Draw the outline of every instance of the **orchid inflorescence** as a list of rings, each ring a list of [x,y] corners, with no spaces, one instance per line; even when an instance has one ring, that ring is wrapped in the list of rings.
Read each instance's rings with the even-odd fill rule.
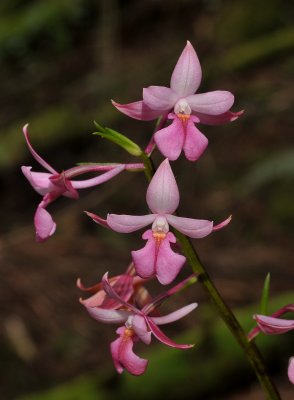
[[[102,281],[91,287],[86,287],[78,280],[77,285],[81,290],[92,294],[88,299],[80,299],[81,303],[92,317],[99,322],[118,325],[118,338],[112,342],[110,348],[115,368],[120,374],[125,370],[134,375],[140,375],[145,372],[148,361],[136,355],[133,351],[134,344],[139,341],[150,345],[152,335],[165,345],[181,349],[187,349],[193,346],[189,344],[177,344],[163,333],[159,326],[177,321],[190,313],[198,306],[195,302],[163,316],[159,308],[164,301],[197,280],[196,272],[161,295],[152,297],[146,287],[149,281],[156,278],[161,285],[169,285],[176,279],[186,261],[187,253],[178,239],[180,235],[194,239],[200,239],[228,225],[231,220],[231,216],[216,225],[210,220],[181,217],[176,214],[180,198],[179,189],[169,161],[178,160],[182,150],[188,161],[196,162],[208,146],[208,140],[198,128],[200,124],[217,125],[232,122],[242,115],[243,111],[234,112],[230,110],[234,102],[234,95],[228,91],[220,90],[204,93],[196,93],[201,82],[202,74],[200,63],[193,47],[188,41],[174,68],[170,82],[170,87],[152,86],[143,89],[143,99],[128,104],[112,103],[120,112],[134,119],[145,121],[159,119],[157,126],[144,152],[140,147],[125,136],[114,131],[96,124],[97,130],[96,134],[109,139],[122,147],[131,154],[140,158],[140,163],[133,164],[117,163],[79,165],[59,173],[35,151],[30,142],[26,125],[23,129],[26,142],[32,155],[47,172],[33,172],[31,167],[23,166],[22,171],[32,186],[43,197],[36,210],[34,221],[37,241],[44,242],[52,236],[56,229],[56,224],[47,210],[48,206],[59,197],[63,196],[75,199],[79,197],[78,190],[96,186],[104,183],[125,171],[144,171],[150,182],[146,194],[146,201],[150,211],[145,215],[108,214],[105,219],[91,212],[85,212],[95,222],[105,228],[121,233],[131,233],[149,226],[142,236],[143,240],[147,241],[143,248],[131,252],[132,263],[123,274],[108,278],[108,273],[104,274]],[[293,321],[286,321],[271,317],[256,315],[258,326],[252,335],[248,337],[250,341],[260,331],[271,334],[279,333],[293,328]],[[156,171],[152,171],[151,153],[157,148],[164,158]],[[93,173],[94,177],[83,180],[75,180],[77,176]],[[293,357],[289,365],[289,378],[293,382]]]

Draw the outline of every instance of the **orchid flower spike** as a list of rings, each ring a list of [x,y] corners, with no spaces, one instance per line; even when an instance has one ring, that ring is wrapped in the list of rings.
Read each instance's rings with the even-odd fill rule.
[[[127,104],[120,104],[113,101],[113,105],[121,112],[133,118],[140,120],[151,120],[161,117],[165,120],[169,118],[173,122],[167,127],[159,130],[155,133],[154,138],[156,144],[162,154],[170,160],[176,160],[183,149],[187,159],[191,161],[196,161],[206,149],[208,142],[207,138],[199,131],[195,124],[201,123],[211,125],[223,124],[237,119],[244,111],[234,113],[229,111],[234,102],[234,98],[233,94],[227,91],[220,90],[198,94],[194,94],[200,86],[202,75],[200,63],[192,44],[188,41],[180,56],[172,74],[169,88],[161,86],[150,86],[143,89],[143,100]]]
[[[99,322],[114,324],[125,324],[118,328],[116,332],[119,336],[116,340],[111,343],[111,352],[115,367],[118,373],[122,373],[125,369],[130,373],[134,375],[140,375],[144,373],[148,365],[148,361],[137,356],[133,351],[134,344],[139,340],[148,345],[151,343],[151,336],[152,334],[160,341],[168,346],[180,349],[187,349],[193,347],[193,345],[185,344],[177,344],[166,336],[157,325],[167,324],[178,320],[186,316],[197,307],[196,303],[190,304],[176,311],[164,316],[154,316],[154,310],[161,305],[164,300],[180,290],[186,285],[190,277],[177,285],[164,294],[157,297],[152,300],[142,308],[138,309],[133,302],[128,301],[124,291],[120,293],[118,290],[121,286],[108,280],[107,272],[102,279],[102,283],[105,295],[104,303],[96,304],[91,299],[81,301],[91,316]],[[108,307],[109,301],[117,307]]]
[[[27,130],[28,124],[24,126],[23,131],[28,148],[35,159],[47,172],[33,172],[31,166],[22,166],[21,170],[33,188],[43,197],[36,210],[34,220],[37,241],[42,242],[48,239],[56,231],[56,224],[49,213],[46,209],[48,205],[61,196],[77,199],[79,196],[77,190],[92,187],[103,183],[109,180],[127,168],[124,164],[118,164],[103,166],[99,165],[88,165],[78,166],[59,173],[40,156],[34,149],[31,144]],[[89,179],[77,181],[71,179],[77,176],[91,172],[104,172],[100,175]]]
[[[87,213],[95,222],[108,227],[117,232],[128,233],[141,229],[152,223],[152,228],[144,232],[142,238],[148,242],[142,250],[132,251],[132,256],[136,271],[139,276],[146,279],[156,276],[160,283],[164,285],[170,284],[176,277],[181,269],[185,261],[185,257],[174,252],[171,248],[171,243],[175,243],[176,239],[173,233],[169,231],[169,224],[182,233],[192,238],[202,238],[208,235],[213,231],[218,230],[226,226],[231,221],[230,217],[218,225],[214,226],[212,221],[184,218],[172,215],[176,210],[179,204],[179,192],[177,184],[169,163],[167,158],[161,164],[152,179],[147,190],[146,200],[152,214],[139,216],[108,214],[106,221],[94,214]]]
[[[294,319],[287,319],[279,318],[283,315],[288,312],[294,312],[294,304],[290,304],[285,306],[278,310],[270,316],[262,315],[255,314],[253,318],[257,321],[257,327],[250,332],[248,336],[249,340],[251,340],[257,336],[261,332],[267,335],[277,335],[286,333],[290,331],[294,330]],[[291,357],[289,361],[288,370],[288,375],[290,382],[294,384],[294,357]]]

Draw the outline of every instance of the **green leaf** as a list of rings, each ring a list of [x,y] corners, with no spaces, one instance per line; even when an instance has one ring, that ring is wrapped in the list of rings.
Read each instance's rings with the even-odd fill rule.
[[[268,314],[268,304],[269,300],[270,282],[270,273],[268,273],[265,279],[262,294],[260,308],[261,314],[266,315]]]
[[[93,133],[93,134],[98,135],[111,141],[115,143],[126,150],[126,151],[132,155],[136,156],[140,156],[142,153],[142,151],[138,145],[125,136],[109,128],[105,128],[100,125],[96,122],[94,120],[94,123],[98,131]]]

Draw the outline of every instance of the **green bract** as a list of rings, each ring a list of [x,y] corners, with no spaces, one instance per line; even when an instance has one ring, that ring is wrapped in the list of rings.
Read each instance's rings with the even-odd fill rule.
[[[98,131],[93,133],[93,134],[98,135],[111,141],[115,143],[123,148],[129,153],[134,156],[140,156],[142,153],[142,151],[138,145],[125,136],[109,128],[105,128],[100,125],[96,122],[94,120],[94,123]]]

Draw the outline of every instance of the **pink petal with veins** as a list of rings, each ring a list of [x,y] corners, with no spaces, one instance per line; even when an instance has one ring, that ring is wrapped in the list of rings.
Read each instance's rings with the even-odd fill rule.
[[[125,368],[129,373],[135,375],[142,375],[145,371],[148,365],[148,361],[137,356],[133,351],[133,339],[131,336],[125,335],[126,328],[122,327],[117,330],[117,333],[120,335],[118,339],[111,343],[111,352],[115,367],[118,373],[122,373]]]
[[[146,200],[149,207],[153,213],[163,214],[168,213],[168,214],[172,213],[177,209],[179,202],[179,192],[177,184],[173,173],[169,163],[168,159],[165,159],[160,165],[157,170],[152,179],[149,185],[146,196]]]
[[[157,325],[168,324],[176,321],[184,317],[194,310],[198,305],[197,303],[192,303],[179,309],[171,313],[164,316],[158,317],[148,317]]]
[[[152,223],[155,219],[157,215],[150,214],[142,216],[122,215],[108,214],[107,219],[107,223],[110,228],[117,232],[126,233],[133,232],[142,228]]]
[[[110,284],[108,278],[108,272],[107,272],[103,275],[102,280],[103,288],[107,295],[111,298],[121,303],[121,305],[126,307],[127,309],[131,309],[135,314],[138,313],[140,313],[138,309],[133,305],[127,302],[124,298],[120,296]]]
[[[285,333],[294,329],[294,320],[289,320],[262,315],[255,315],[254,318],[256,320],[259,327],[263,333],[270,335],[274,335],[281,334]]]
[[[200,122],[200,123],[208,125],[220,125],[235,121],[237,119],[244,113],[244,110],[238,112],[234,112],[228,111],[222,114],[216,115],[210,115],[197,112],[193,113],[199,118]]]
[[[193,219],[180,217],[172,215],[166,215],[166,219],[170,224],[172,226],[184,234],[192,238],[202,238],[208,235],[212,232],[213,226],[213,221]]]
[[[294,384],[294,357],[291,357],[289,361],[288,368],[288,377],[291,383]]]
[[[202,78],[202,73],[200,63],[196,53],[193,47],[188,40],[187,43],[182,53],[179,58],[175,67],[172,74],[170,85],[171,89],[181,97],[184,97],[195,93],[199,86]]]
[[[147,106],[143,101],[139,101],[126,104],[121,104],[116,102],[112,100],[112,104],[121,112],[126,115],[130,117],[138,120],[142,120],[146,121],[153,120],[157,118],[162,114],[162,110],[154,110]]]
[[[208,140],[197,128],[194,124],[192,119],[190,118],[188,122],[187,121],[186,136],[184,143],[183,148],[186,158],[190,161],[196,161],[202,155],[206,148],[208,144]]]
[[[32,167],[22,166],[21,169],[23,173],[31,185],[37,192],[38,193],[43,196],[51,190],[52,190],[53,186],[50,180],[51,175],[53,174],[42,172],[35,172],[31,171]]]
[[[186,100],[193,111],[205,114],[212,115],[219,115],[224,113],[228,111],[232,106],[234,102],[234,98],[233,94],[227,91],[222,91],[216,90],[218,91],[214,91],[200,94],[196,94],[186,97]]]
[[[147,279],[156,275],[160,283],[164,285],[170,284],[175,279],[185,262],[186,258],[183,256],[173,252],[170,246],[170,242],[175,243],[176,241],[174,236],[170,231],[167,235],[166,238],[162,240],[159,245],[154,238],[151,230],[147,230],[143,235],[143,239],[148,240],[144,248],[136,251],[132,251],[132,256],[135,266],[137,274],[143,278]]]
[[[148,241],[147,242],[143,249],[131,252],[133,261],[136,269],[137,274],[144,279],[148,279],[155,276],[155,263],[156,247],[154,239],[152,234],[152,230],[148,230],[142,235],[143,239]]]
[[[49,237],[53,235],[56,229],[56,224],[47,210],[39,206],[36,211],[34,218],[34,223],[36,231],[36,241],[38,242],[42,242],[46,241]]]
[[[183,147],[185,137],[181,121],[176,117],[171,124],[167,127],[160,130],[155,133],[154,138],[156,144],[159,150],[163,155],[165,157],[173,161],[177,159],[180,155]]]
[[[102,288],[102,284],[100,284],[99,290],[90,297],[84,300],[82,300],[82,304],[87,307],[100,307],[106,309],[115,309],[121,307],[121,302],[108,297],[105,292]],[[133,277],[127,274],[123,274],[116,277],[110,279],[110,283],[113,288],[116,292],[124,301],[128,301],[134,293],[133,281]]]
[[[176,240],[173,234],[169,232],[166,237],[161,243],[159,247],[156,262],[156,275],[159,281],[163,285],[167,285],[171,283],[176,277],[185,263],[186,259],[184,256],[173,252],[170,246],[170,242],[175,243]]]
[[[166,87],[160,86],[151,86],[143,89],[143,101],[146,105],[152,109],[157,110],[161,110],[159,111],[165,112],[173,108],[173,107],[176,102],[178,97],[172,89]]]
[[[192,347],[195,345],[185,344],[178,344],[173,341],[165,335],[153,321],[152,318],[148,317],[145,317],[145,319],[150,329],[154,335],[158,340],[164,344],[168,345],[168,346],[180,349],[187,349]]]

